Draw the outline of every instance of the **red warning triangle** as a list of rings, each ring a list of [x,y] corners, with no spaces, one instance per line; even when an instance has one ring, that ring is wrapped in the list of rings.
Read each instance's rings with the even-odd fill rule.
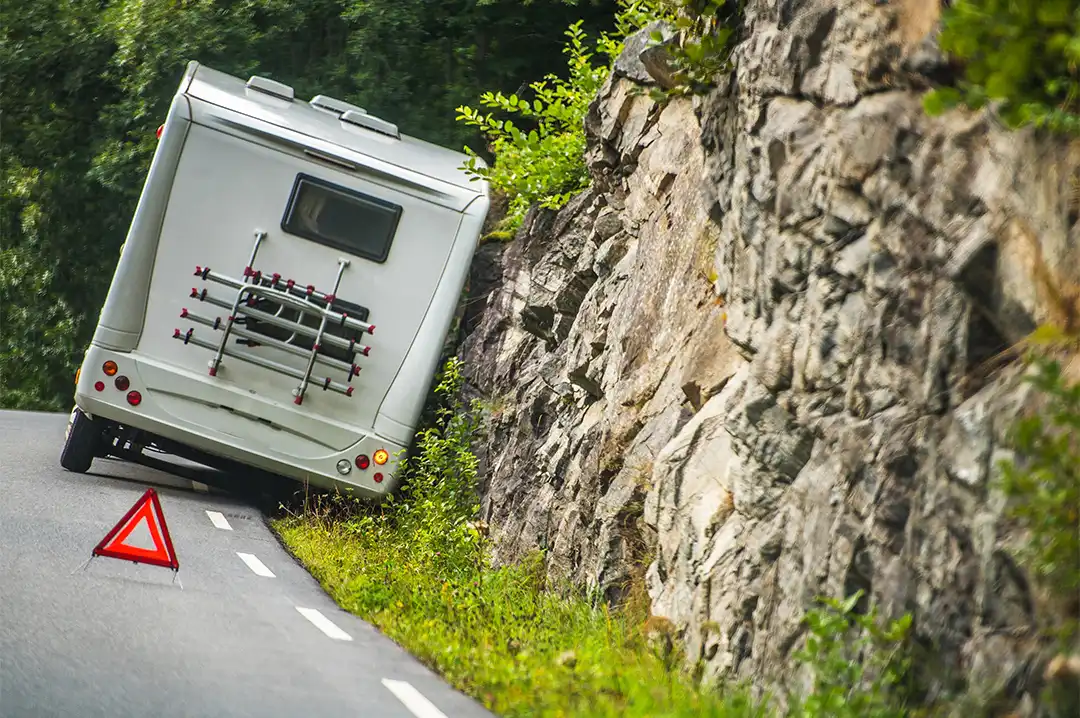
[[[157,494],[153,488],[149,488],[92,551],[93,555],[110,557],[171,568],[175,571],[179,566]],[[145,521],[154,545],[154,549],[146,549],[124,543],[138,525]]]

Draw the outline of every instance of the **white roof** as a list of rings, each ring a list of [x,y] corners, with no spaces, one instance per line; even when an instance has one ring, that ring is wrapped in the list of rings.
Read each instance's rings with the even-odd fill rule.
[[[298,133],[317,138],[380,160],[480,194],[484,183],[470,181],[471,176],[461,169],[468,155],[400,133],[393,124],[369,114],[359,107],[321,95],[313,99],[317,105],[294,97],[292,87],[262,78],[252,78],[248,82],[192,61],[185,76],[191,79],[182,90],[186,94],[204,101]]]

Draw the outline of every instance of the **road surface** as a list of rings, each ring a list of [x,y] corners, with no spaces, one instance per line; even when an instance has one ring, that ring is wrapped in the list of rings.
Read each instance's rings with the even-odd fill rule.
[[[245,501],[175,476],[116,461],[96,460],[90,475],[66,473],[58,464],[67,416],[0,411],[0,714],[1,718],[183,717],[394,718],[491,718],[478,703],[457,692],[373,627],[338,608],[308,573],[281,548],[258,510]],[[180,565],[176,583],[172,570],[101,557],[82,567],[94,547],[150,485],[157,490]]]

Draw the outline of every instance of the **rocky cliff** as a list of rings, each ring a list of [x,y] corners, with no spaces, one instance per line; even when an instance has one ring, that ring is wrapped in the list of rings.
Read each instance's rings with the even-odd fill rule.
[[[1039,657],[1034,614],[1038,596],[1008,550],[1013,537],[991,482],[1009,423],[1031,400],[1003,351],[1043,321],[1062,319],[1052,282],[1080,279],[1076,186],[1080,152],[1059,140],[1000,128],[990,115],[957,112],[932,120],[921,111],[920,93],[949,69],[934,47],[937,2],[749,0],[733,72],[709,96],[658,105],[635,89],[655,81],[641,59],[642,39],[631,41],[587,120],[592,187],[559,212],[533,211],[513,242],[482,247],[474,274],[463,349],[472,387],[486,398],[491,430],[481,449],[485,513],[503,561],[536,547],[548,549],[550,574],[597,586],[616,599],[643,565],[654,611],[678,625],[691,660],[702,660],[711,674],[782,680],[801,635],[799,621],[817,595],[845,596],[861,588],[887,616],[913,612],[915,635],[937,660],[922,664],[931,689],[970,688],[1016,701],[1035,684]]]

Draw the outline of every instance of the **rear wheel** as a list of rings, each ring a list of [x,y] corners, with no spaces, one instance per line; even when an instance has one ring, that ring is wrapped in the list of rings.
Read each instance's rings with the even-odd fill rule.
[[[92,419],[77,408],[73,411],[68,433],[60,459],[61,466],[70,471],[78,473],[84,473],[88,471],[102,443],[103,428],[100,423]]]

